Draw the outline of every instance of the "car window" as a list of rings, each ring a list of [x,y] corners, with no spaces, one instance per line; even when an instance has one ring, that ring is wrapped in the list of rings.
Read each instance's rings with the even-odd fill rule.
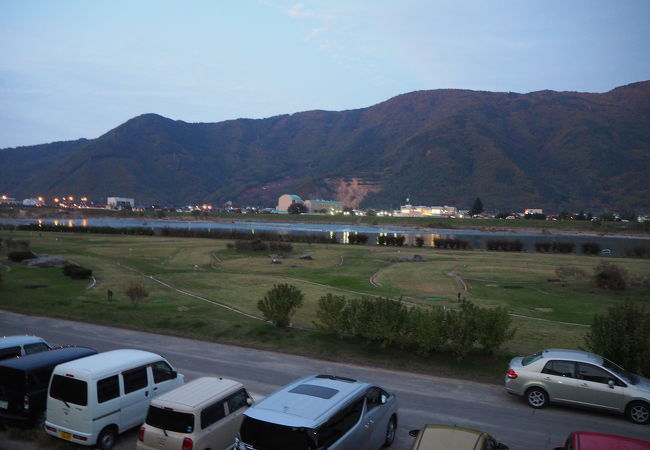
[[[175,378],[174,372],[170,365],[163,361],[159,361],[151,365],[152,369],[153,377],[155,383],[159,383],[165,381]]]
[[[72,403],[77,405],[86,406],[88,398],[87,390],[87,383],[84,381],[59,375],[54,375],[49,390],[49,396],[67,403]]]
[[[13,346],[15,347],[11,347],[0,349],[0,359],[6,359],[21,356],[21,350],[20,346]]]
[[[326,448],[333,444],[342,436],[346,433],[359,421],[365,400],[365,396],[358,399],[336,414],[317,430],[318,447]]]
[[[146,387],[148,383],[146,370],[146,366],[144,366],[139,368],[126,371],[122,373],[124,381],[124,390],[125,394],[136,391],[142,389]]]
[[[542,373],[550,375],[560,376],[564,377],[575,378],[575,363],[568,361],[561,361],[553,360],[546,363],[545,367],[543,368]]]
[[[204,429],[221,419],[225,417],[224,401],[222,400],[205,408],[201,412],[201,428]]]
[[[382,395],[388,397],[387,393],[381,389],[377,387],[369,388],[366,393],[367,405],[367,410],[369,411],[373,409],[378,406],[382,405]]]
[[[579,378],[588,381],[600,383],[607,384],[609,380],[614,378],[609,373],[604,370],[588,364],[579,363]]]
[[[492,437],[488,436],[486,439],[482,448],[482,450],[498,450],[498,446],[497,443]]]
[[[42,342],[38,342],[36,343],[28,344],[24,345],[24,350],[26,355],[27,355],[40,352],[49,350],[49,346],[46,344]]]
[[[119,397],[119,384],[118,375],[113,375],[115,376],[108,377],[98,381],[97,384],[97,399],[98,403],[102,403],[115,398]]]
[[[227,401],[228,409],[229,413],[232,413],[243,407],[249,406],[247,401],[249,397],[245,389],[241,389],[236,393],[227,398],[226,403]]]
[[[523,357],[522,360],[521,365],[526,366],[542,358],[542,351],[540,351],[536,353],[535,354]]]

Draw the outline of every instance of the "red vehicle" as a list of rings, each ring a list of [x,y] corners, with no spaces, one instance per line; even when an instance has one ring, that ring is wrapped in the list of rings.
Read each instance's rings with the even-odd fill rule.
[[[555,450],[610,450],[614,449],[619,450],[650,450],[650,442],[637,439],[614,435],[594,432],[578,431],[570,433],[563,447],[555,447]]]

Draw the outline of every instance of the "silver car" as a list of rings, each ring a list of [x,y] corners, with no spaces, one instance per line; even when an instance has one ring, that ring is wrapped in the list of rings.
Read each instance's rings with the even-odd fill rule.
[[[394,441],[397,425],[397,403],[395,395],[376,385],[348,378],[329,375],[312,375],[297,380],[282,388],[246,410],[235,446],[236,450],[314,450],[319,449],[342,450],[348,449],[363,450],[374,450],[391,445]]]
[[[531,407],[542,408],[551,403],[559,403],[576,406],[596,408],[624,414],[632,421],[638,424],[647,424],[650,420],[650,380],[627,371],[603,357],[583,351],[556,349],[547,349],[530,356],[512,358],[505,379],[505,386],[508,393],[524,396]]]

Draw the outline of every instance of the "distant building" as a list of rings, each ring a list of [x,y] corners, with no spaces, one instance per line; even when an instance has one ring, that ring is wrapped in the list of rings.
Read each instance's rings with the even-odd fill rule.
[[[457,208],[452,206],[415,206],[408,204],[400,206],[400,210],[397,214],[398,216],[407,217],[437,216],[443,217],[456,216],[460,213]]]
[[[35,206],[37,207],[44,206],[44,202],[41,200],[37,198],[27,198],[29,199],[24,199],[22,202],[23,206]]]
[[[531,214],[543,214],[543,209],[525,209],[524,211],[524,215]]]
[[[326,200],[307,200],[304,202],[309,213],[339,214],[343,212],[344,207],[344,203],[340,201]]]
[[[291,205],[295,203],[304,203],[303,199],[299,196],[294,194],[285,194],[279,197],[278,204],[276,208],[277,212],[286,213]]]
[[[111,197],[107,197],[107,206],[112,209],[116,209],[120,210],[125,209],[134,209],[134,198]]]
[[[0,205],[16,205],[20,203],[15,199],[16,198],[9,197],[5,195],[1,195],[3,196],[0,196]]]

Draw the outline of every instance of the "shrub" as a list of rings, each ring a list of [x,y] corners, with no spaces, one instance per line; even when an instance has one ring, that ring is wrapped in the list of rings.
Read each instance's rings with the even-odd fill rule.
[[[315,325],[321,330],[339,337],[345,333],[348,327],[347,322],[346,300],[345,296],[337,296],[328,293],[327,295],[321,297],[318,302],[318,308],[315,316],[321,322]]]
[[[418,247],[423,247],[424,245],[424,239],[421,237],[419,236],[415,238],[415,246]]]
[[[351,334],[365,338],[372,342],[378,343],[381,348],[394,343],[402,342],[406,328],[408,311],[401,301],[392,300],[387,298],[362,297],[360,300],[354,300],[349,302],[346,310],[346,314],[348,318],[348,330]]]
[[[66,264],[62,270],[64,275],[70,277],[74,279],[86,279],[92,277],[92,270],[80,266],[75,264]]]
[[[623,268],[611,263],[603,262],[594,268],[595,274],[596,285],[601,288],[620,291],[625,290],[626,284],[627,272]]]
[[[626,298],[623,303],[610,308],[606,313],[595,315],[586,337],[586,344],[590,350],[618,364],[631,371],[647,377],[650,376],[650,312],[646,312],[644,305],[638,305]]]
[[[642,258],[648,256],[650,256],[650,249],[640,245],[636,245],[636,246],[630,248],[626,248],[625,251],[626,256],[633,257]]]
[[[504,343],[513,338],[516,331],[514,328],[510,328],[512,320],[505,307],[500,306],[495,308],[479,308],[476,318],[476,339],[479,345],[490,355]]]
[[[582,252],[586,254],[592,254],[594,255],[599,253],[601,249],[601,246],[597,243],[586,243],[582,244]]]
[[[558,277],[562,279],[573,278],[577,280],[587,278],[587,273],[581,269],[569,267],[560,267],[555,269],[555,272]]]
[[[440,308],[433,308],[430,310],[423,310],[420,308],[414,307],[409,310],[410,338],[411,344],[415,345],[418,353],[425,354],[442,350],[448,339],[448,330],[445,311]]]
[[[22,250],[18,251],[12,251],[8,253],[8,259],[14,262],[21,262],[28,259],[32,259],[37,257],[37,255],[32,252],[28,250]]]
[[[366,244],[368,240],[368,235],[363,234],[359,233],[354,233],[356,234],[350,234],[348,238],[349,245],[350,244],[354,244],[359,245]]]
[[[486,241],[486,246],[487,250],[502,251],[523,251],[523,243],[520,241],[516,241],[500,240],[492,239]]]
[[[133,305],[137,307],[141,300],[149,295],[148,292],[144,286],[141,281],[130,281],[126,286],[124,290],[125,295],[130,299]]]
[[[258,301],[257,307],[262,313],[265,319],[269,320],[275,325],[281,328],[288,328],[290,325],[290,320],[298,308],[302,305],[304,295],[299,289],[292,285],[284,283],[282,284],[274,285],[272,289],[268,291],[264,298]]]
[[[449,345],[452,352],[458,359],[463,359],[472,349],[477,338],[477,325],[478,308],[472,303],[468,301],[462,301],[460,310],[450,310],[446,311],[446,320],[449,326]]]

